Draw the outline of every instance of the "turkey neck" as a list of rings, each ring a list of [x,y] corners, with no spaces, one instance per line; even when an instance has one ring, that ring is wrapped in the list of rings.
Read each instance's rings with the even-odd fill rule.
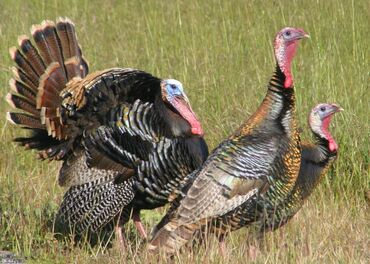
[[[267,93],[263,101],[256,112],[243,124],[231,138],[232,142],[236,144],[243,142],[243,138],[273,138],[277,138],[279,146],[275,153],[270,153],[267,155],[275,155],[274,162],[271,168],[271,178],[268,179],[269,183],[275,186],[275,188],[269,188],[265,194],[267,198],[267,208],[274,208],[274,203],[285,198],[292,189],[297,179],[300,165],[301,154],[300,151],[300,140],[295,117],[295,96],[293,87],[284,88],[285,76],[278,64],[269,83]]]
[[[182,117],[178,114],[177,110],[169,104],[164,102],[160,94],[155,97],[154,103],[154,107],[158,112],[160,117],[163,121],[167,125],[168,129],[165,129],[164,132],[165,136],[170,138],[177,137],[183,137],[191,135],[191,127],[189,123]]]
[[[330,142],[327,138],[326,138],[316,133],[312,133],[314,134],[315,142],[316,142],[315,147],[316,148],[318,152],[314,158],[313,156],[313,161],[314,159],[316,163],[327,163],[329,159],[329,158],[333,157],[337,155],[337,151],[330,151],[330,146],[329,148]]]
[[[297,187],[301,188],[303,199],[304,199],[308,196],[321,180],[326,171],[330,166],[337,156],[337,151],[330,151],[329,146],[329,140],[322,136],[318,134],[314,133],[315,140],[316,144],[311,146],[305,145],[303,147],[302,154],[302,158],[303,162],[300,170],[300,174],[297,183]]]
[[[337,148],[338,148],[337,144],[328,129],[330,121],[332,116],[327,116],[322,122],[322,123],[318,129],[311,125],[311,130],[313,134],[315,142],[314,147],[316,151],[311,157],[309,157],[312,162],[323,165],[326,165],[331,157],[336,157],[337,153]]]
[[[247,120],[235,133],[231,138],[237,138],[250,135],[250,134],[257,133],[262,134],[271,133],[271,127],[279,126],[278,128],[289,135],[296,132],[296,123],[293,117],[295,113],[295,102],[294,87],[284,88],[285,76],[277,63],[275,71],[269,83],[267,93],[261,104],[255,113],[250,117]]]

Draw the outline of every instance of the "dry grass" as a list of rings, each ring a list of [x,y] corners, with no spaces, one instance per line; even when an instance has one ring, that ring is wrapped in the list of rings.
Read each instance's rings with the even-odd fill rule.
[[[181,80],[207,132],[207,140],[212,148],[252,113],[264,96],[266,84],[274,65],[271,42],[276,31],[287,25],[303,27],[311,36],[311,40],[301,43],[294,66],[296,85],[298,116],[304,130],[303,137],[309,139],[306,123],[306,115],[317,102],[337,102],[347,111],[335,117],[332,131],[340,146],[340,156],[328,176],[295,219],[281,231],[268,235],[261,246],[256,263],[365,263],[370,261],[369,220],[369,206],[363,194],[370,189],[369,166],[369,94],[369,6],[366,0],[352,1],[329,0],[325,1],[192,1],[103,1],[7,1],[0,1],[0,68],[0,98],[7,94],[11,63],[7,48],[16,44],[18,35],[28,33],[31,24],[65,15],[75,21],[80,42],[93,70],[115,67],[133,67],[142,69],[164,78],[171,77]],[[111,248],[82,246],[76,248],[69,242],[55,241],[50,224],[64,191],[55,183],[59,164],[36,161],[34,153],[24,151],[10,142],[13,137],[22,133],[1,118],[0,132],[0,250],[9,250],[25,257],[31,263],[115,263],[119,261],[131,263],[158,262],[145,252],[135,236],[128,255],[124,255],[115,247]],[[229,263],[246,263],[249,244],[255,244],[253,235],[245,229],[231,235],[227,240],[228,256]],[[206,251],[202,248],[197,252],[186,251],[175,259],[180,263],[225,263],[218,255],[216,243],[211,242],[211,247]],[[163,210],[145,212],[145,220],[148,228],[158,220]],[[0,105],[0,112],[4,114],[9,108],[4,100]],[[126,231],[134,234],[129,224]]]

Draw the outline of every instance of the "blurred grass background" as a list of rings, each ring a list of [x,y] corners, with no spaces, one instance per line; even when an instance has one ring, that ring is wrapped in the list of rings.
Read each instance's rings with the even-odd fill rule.
[[[310,139],[306,118],[311,108],[319,102],[336,102],[346,110],[334,118],[331,130],[340,147],[340,153],[337,161],[321,185],[295,219],[280,232],[268,235],[261,246],[256,263],[365,263],[370,261],[370,231],[369,202],[366,202],[365,193],[370,190],[369,164],[370,112],[370,64],[370,6],[367,0],[287,1],[152,1],[90,1],[86,0],[38,1],[2,0],[0,4],[0,97],[4,98],[8,90],[12,64],[8,52],[9,47],[16,45],[18,35],[29,34],[30,26],[46,19],[54,20],[60,16],[67,16],[74,21],[84,55],[89,61],[91,71],[114,67],[131,67],[141,69],[163,78],[176,78],[182,82],[195,110],[202,122],[211,149],[235,129],[257,108],[266,91],[265,87],[274,69],[272,41],[276,32],[286,26],[302,27],[312,38],[301,42],[293,67],[296,87],[298,116],[303,130],[302,139]],[[18,253],[32,263],[113,263],[119,262],[136,263],[157,262],[135,243],[128,255],[123,255],[116,246],[106,251],[103,247],[77,247],[55,240],[50,225],[64,192],[56,183],[59,164],[37,161],[34,153],[25,151],[11,142],[12,138],[23,133],[5,121],[5,114],[10,108],[4,100],[0,104],[0,150],[0,250],[8,250]],[[231,234],[227,241],[228,255],[226,261],[219,258],[216,245],[209,250],[191,254],[185,253],[176,260],[180,263],[223,263],[227,261],[234,263],[246,263],[248,246],[255,241],[247,229]],[[145,221],[148,230],[160,217],[161,210],[145,212]]]

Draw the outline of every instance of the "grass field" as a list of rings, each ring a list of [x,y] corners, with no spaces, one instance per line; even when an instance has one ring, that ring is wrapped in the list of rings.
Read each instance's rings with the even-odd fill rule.
[[[282,231],[267,235],[260,248],[256,263],[370,263],[370,218],[369,203],[365,198],[365,192],[370,190],[369,162],[370,116],[370,22],[369,4],[367,0],[287,1],[148,1],[35,1],[5,0],[0,2],[0,98],[7,94],[12,64],[7,50],[16,44],[18,34],[29,34],[30,25],[65,15],[75,22],[79,39],[92,71],[112,67],[135,67],[164,78],[171,77],[182,81],[194,108],[203,123],[207,141],[212,149],[254,111],[264,96],[266,84],[274,68],[272,40],[277,31],[287,25],[301,27],[312,36],[301,43],[293,68],[296,84],[297,106],[303,139],[310,140],[306,121],[309,110],[318,102],[337,102],[346,110],[334,118],[332,131],[340,147],[340,153],[337,161],[323,182],[298,215]],[[0,250],[8,250],[26,258],[29,263],[115,263],[119,261],[130,263],[156,263],[155,259],[134,243],[126,256],[115,247],[107,249],[103,247],[74,247],[69,243],[55,240],[50,226],[64,190],[57,185],[56,179],[59,164],[38,161],[33,152],[26,152],[11,142],[11,138],[23,133],[5,121],[5,113],[10,109],[4,99],[0,105],[0,182]],[[202,249],[197,253],[186,252],[175,259],[180,263],[244,263],[248,261],[248,246],[256,242],[247,229],[231,234],[227,241],[227,260],[220,259],[216,244],[206,252]],[[143,213],[148,230],[159,218],[164,209]],[[131,231],[132,226],[128,225],[126,230]]]

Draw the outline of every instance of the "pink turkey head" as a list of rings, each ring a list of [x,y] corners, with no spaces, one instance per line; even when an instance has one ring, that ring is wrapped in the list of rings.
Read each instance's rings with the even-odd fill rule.
[[[274,43],[274,50],[276,59],[279,66],[281,70],[284,74],[286,78],[284,85],[285,88],[289,88],[293,87],[293,79],[291,71],[291,63],[295,54],[298,44],[298,40],[309,37],[309,36],[303,29],[287,27],[277,33]]]
[[[335,104],[321,103],[323,104],[319,104],[312,109],[309,116],[309,124],[313,132],[329,141],[329,151],[334,152],[338,150],[338,146],[328,129],[333,114],[344,110],[339,105]]]

